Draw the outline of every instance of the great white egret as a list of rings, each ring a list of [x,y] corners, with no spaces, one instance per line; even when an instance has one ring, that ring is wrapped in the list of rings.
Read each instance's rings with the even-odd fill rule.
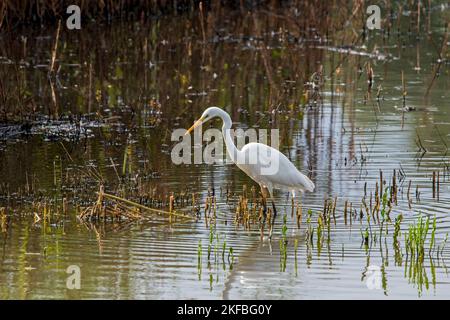
[[[315,185],[308,177],[301,173],[285,155],[274,148],[261,143],[248,143],[240,150],[237,149],[230,132],[232,122],[228,113],[217,107],[210,107],[204,111],[201,117],[187,130],[186,134],[188,134],[197,127],[217,116],[223,121],[222,132],[228,154],[233,162],[252,179],[259,184],[264,201],[264,214],[266,211],[266,199],[268,195],[271,200],[274,213],[272,226],[273,226],[277,212],[273,199],[273,189],[278,189],[291,192],[294,197],[296,192],[314,191]],[[270,231],[270,238],[272,234],[272,227]]]

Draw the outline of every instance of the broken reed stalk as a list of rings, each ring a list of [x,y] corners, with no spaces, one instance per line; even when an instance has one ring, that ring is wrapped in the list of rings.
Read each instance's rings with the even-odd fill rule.
[[[421,2],[419,0],[417,3],[417,33],[420,34],[420,11],[421,13],[420,6]]]
[[[291,217],[295,216],[294,215],[294,210],[295,208],[294,203],[294,199],[295,198],[291,197]]]
[[[404,119],[406,103],[406,96],[407,92],[406,91],[406,87],[404,77],[404,72],[402,69],[401,73],[402,87],[403,104],[402,113],[402,129],[404,125]]]
[[[196,204],[195,193],[192,193],[192,210],[195,211],[196,209]]]
[[[406,90],[406,86],[404,76],[404,71],[402,70],[401,72],[402,86],[403,105],[404,106],[405,106],[405,102],[407,93]]]
[[[397,205],[397,199],[396,195],[397,191],[396,178],[396,171],[394,168],[393,173],[392,183],[391,194],[391,199],[393,199]]]
[[[335,215],[337,202],[337,197],[336,195],[334,202],[332,212],[333,217],[334,225],[336,225],[336,219]]]
[[[433,172],[433,185],[434,197],[432,198],[437,198],[437,200],[439,196],[438,195],[438,172],[434,171]]]
[[[380,169],[380,185],[379,196],[382,197],[383,193],[383,173]]]
[[[169,212],[172,213],[174,208],[174,203],[175,199],[173,195],[171,195],[169,199]]]
[[[367,73],[368,88],[368,92],[370,92],[373,84],[373,70],[369,62],[367,65],[366,69]]]
[[[350,202],[349,218],[350,226],[352,226],[352,217],[353,211],[352,202]]]
[[[172,212],[168,212],[163,210],[151,208],[145,206],[135,202],[110,194],[103,192],[98,192],[99,197],[103,197],[122,202],[127,204],[133,207],[138,208],[144,210],[155,212],[155,213],[162,214],[184,218],[195,219],[195,218],[190,216],[178,213]]]
[[[51,73],[53,72],[56,58],[58,46],[60,32],[61,22],[61,20],[59,20],[58,23],[54,47],[52,53],[52,58],[49,73]]]
[[[297,226],[300,230],[302,218],[302,207],[301,205],[297,205]]]
[[[409,201],[410,197],[410,193],[411,185],[412,181],[410,180],[408,184],[407,194],[407,198]]]
[[[432,198],[435,199],[436,197],[436,173],[437,172],[433,171],[432,182]]]
[[[412,181],[410,180],[408,185],[407,196],[408,203],[410,210],[411,208],[411,202],[410,193],[411,185]]]
[[[418,132],[416,128],[417,140],[417,145],[418,145],[420,152],[421,150],[423,155],[424,154],[428,151],[427,150],[423,145]]]
[[[91,114],[92,101],[92,97],[93,79],[93,69],[92,58],[91,61],[89,63],[89,77],[88,84],[88,114]]]
[[[347,224],[347,214],[348,204],[348,200],[345,201],[344,214],[344,220],[346,226]]]
[[[202,34],[203,40],[203,44],[206,45],[206,38],[204,22],[203,4],[201,1],[199,4],[200,18]]]
[[[438,170],[437,172],[437,201],[439,201],[440,185],[440,174]]]
[[[443,56],[445,56],[448,45],[448,38],[449,34],[448,29],[450,29],[450,22],[449,22],[446,27],[445,35],[443,41],[439,55],[438,63],[435,65],[434,69],[433,76],[429,84],[424,97],[428,97],[431,89],[434,83],[440,72],[441,67],[444,60]]]

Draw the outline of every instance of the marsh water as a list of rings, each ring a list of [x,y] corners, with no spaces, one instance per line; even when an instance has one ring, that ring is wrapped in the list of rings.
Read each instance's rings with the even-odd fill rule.
[[[449,159],[450,132],[448,54],[440,57],[441,49],[450,40],[445,37],[448,6],[438,5],[424,18],[419,33],[409,24],[408,11],[393,17],[393,28],[366,32],[362,40],[360,29],[347,25],[327,37],[316,37],[316,30],[299,30],[295,24],[269,12],[259,12],[258,16],[225,14],[219,19],[210,14],[203,27],[197,13],[156,18],[147,22],[86,23],[80,31],[68,31],[62,25],[55,61],[55,71],[49,75],[57,27],[20,28],[12,33],[0,33],[0,74],[5,92],[19,92],[3,102],[0,147],[1,207],[5,208],[0,241],[0,299],[72,298],[77,299],[133,299],[202,298],[211,299],[450,298],[450,252],[445,240],[450,228],[450,184]],[[293,202],[285,192],[275,193],[278,215],[272,240],[262,236],[258,224],[247,227],[235,221],[236,204],[246,188],[258,187],[233,164],[174,164],[171,159],[171,132],[178,128],[188,128],[207,106],[219,106],[231,114],[235,127],[280,129],[280,150],[317,185],[314,192],[300,195]],[[137,190],[165,202],[171,194],[195,195],[198,218],[173,220],[149,213],[149,219],[82,223],[77,216],[80,209],[94,204],[101,183],[107,192],[130,196]],[[386,187],[390,186],[395,170],[398,189],[397,203],[390,213],[391,221],[366,244],[363,235],[367,228],[367,218],[359,218],[364,195],[367,201],[379,182],[381,169]],[[408,227],[421,217],[436,218],[436,246],[417,269],[404,249]],[[324,238],[307,239],[309,209],[311,226],[316,227],[326,199],[336,199],[335,221]],[[66,198],[68,208],[54,222],[36,218],[41,215],[35,204],[42,201],[62,208]],[[80,290],[67,288],[68,266],[79,266],[81,273]],[[204,201],[214,192],[217,209],[214,220],[204,221]],[[399,249],[393,237],[395,217],[402,215]],[[352,203],[355,213],[351,224],[344,216],[345,202]],[[319,90],[310,90],[313,74],[323,77]],[[175,204],[175,209],[192,214],[192,204]],[[294,213],[300,205],[304,216],[299,229]],[[433,192],[433,172],[439,172],[439,190]],[[373,68],[373,84],[369,90],[367,68]],[[220,122],[213,121],[210,126],[220,128]],[[371,233],[381,228],[372,223]],[[406,94],[403,99],[402,71]],[[286,242],[286,257],[282,252]]]

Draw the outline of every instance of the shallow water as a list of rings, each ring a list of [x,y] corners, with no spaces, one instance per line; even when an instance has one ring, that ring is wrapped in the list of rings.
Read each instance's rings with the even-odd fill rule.
[[[446,265],[450,265],[450,252],[443,242],[450,229],[449,165],[448,150],[450,133],[448,60],[441,63],[438,76],[433,80],[437,66],[438,53],[432,43],[440,47],[445,31],[444,22],[449,10],[437,6],[430,21],[431,35],[409,33],[406,22],[388,37],[378,32],[370,33],[364,47],[359,46],[348,52],[331,41],[291,40],[286,22],[262,15],[261,22],[270,68],[264,67],[264,51],[247,20],[240,18],[216,21],[217,30],[206,35],[208,42],[204,44],[197,17],[163,18],[143,24],[90,25],[84,33],[62,32],[58,58],[59,72],[53,83],[47,79],[46,67],[50,59],[55,29],[20,30],[21,38],[1,35],[0,69],[6,86],[23,86],[26,108],[37,108],[39,118],[25,117],[26,121],[33,124],[31,131],[2,137],[0,145],[1,206],[14,211],[1,235],[0,268],[0,298],[5,299],[69,298],[156,299],[176,298],[237,299],[371,298],[450,298],[450,279]],[[250,189],[254,183],[233,165],[174,165],[170,159],[172,129],[189,127],[207,106],[216,105],[227,109],[237,127],[279,128],[282,151],[316,183],[316,191],[297,198],[304,210],[301,228],[292,214],[291,200],[282,191],[275,196],[279,213],[272,241],[261,237],[258,226],[254,225],[248,230],[234,222],[235,204],[245,185]],[[46,198],[56,202],[67,196],[93,203],[100,183],[94,179],[72,180],[68,178],[76,169],[91,166],[101,175],[107,191],[116,190],[126,149],[125,175],[130,185],[140,184],[164,198],[171,192],[198,193],[202,210],[209,190],[215,190],[217,209],[210,260],[207,253],[211,229],[203,219],[171,222],[163,217],[137,222],[107,223],[93,226],[79,222],[73,209],[56,224],[36,223],[28,208],[31,202]],[[343,211],[345,200],[353,203],[359,215],[365,184],[369,195],[379,180],[380,169],[388,187],[395,169],[398,179],[398,203],[390,214],[392,220],[403,213],[401,244],[403,256],[400,263],[395,258],[391,223],[388,233],[364,246],[361,234],[368,227],[364,219],[345,223]],[[436,244],[442,245],[442,254],[425,256],[422,285],[411,279],[404,250],[404,234],[420,214],[437,218]],[[318,213],[322,211],[325,199],[337,197],[336,224],[332,223],[329,240],[307,242],[306,210],[312,209],[312,225],[317,226]],[[300,108],[303,86],[319,65],[323,64],[326,82],[321,90],[323,102]],[[81,272],[81,290],[69,290],[66,286],[68,265],[79,265]],[[286,270],[280,267],[280,245],[284,215],[288,218]],[[366,62],[371,63],[374,73],[374,84],[367,100]],[[432,195],[432,171],[440,171],[439,200]],[[403,69],[407,92],[405,112],[403,108],[401,73]],[[374,274],[382,280],[372,290],[366,280]],[[59,125],[46,131],[46,120],[60,119]],[[269,74],[281,93],[275,97],[270,85]],[[411,209],[406,199],[409,180],[411,184]],[[383,86],[378,104],[376,97],[378,85]],[[83,121],[79,129],[73,127],[82,115]],[[427,152],[419,151],[417,136]],[[56,89],[56,101],[51,94],[52,84]],[[226,189],[234,194],[227,202]],[[415,197],[417,187],[420,193],[420,201]],[[345,29],[339,36],[347,37]]]

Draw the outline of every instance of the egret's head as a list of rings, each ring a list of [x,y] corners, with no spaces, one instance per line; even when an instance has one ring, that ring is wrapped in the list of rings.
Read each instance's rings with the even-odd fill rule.
[[[186,135],[190,133],[192,131],[197,127],[210,120],[215,117],[222,117],[224,111],[217,107],[210,107],[205,110],[200,118],[187,130]]]

